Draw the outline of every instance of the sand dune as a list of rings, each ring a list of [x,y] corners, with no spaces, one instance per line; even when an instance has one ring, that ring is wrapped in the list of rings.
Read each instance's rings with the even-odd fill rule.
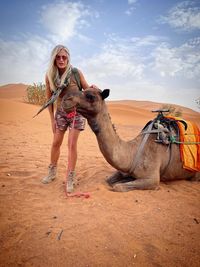
[[[0,98],[15,99],[21,99],[21,101],[26,94],[26,90],[28,86],[29,85],[21,84],[6,84],[8,85],[0,86]]]
[[[200,244],[200,211],[199,206],[200,194],[200,183],[196,182],[180,181],[165,184],[161,182],[159,190],[153,191],[137,191],[125,193],[115,193],[109,190],[105,182],[106,177],[112,174],[114,170],[105,160],[99,150],[95,136],[87,125],[85,132],[81,133],[78,146],[79,153],[76,172],[80,183],[77,190],[90,193],[90,198],[66,198],[63,189],[63,182],[65,178],[67,151],[67,133],[62,147],[58,169],[58,177],[54,182],[48,185],[41,184],[40,180],[46,174],[49,158],[52,136],[48,112],[44,111],[37,117],[32,119],[33,115],[38,111],[39,107],[24,103],[23,99],[27,86],[22,84],[14,85],[0,87],[0,136],[1,144],[0,167],[0,212],[1,216],[0,225],[0,266],[40,266],[44,267],[55,266],[91,267],[134,266],[150,267],[159,266],[169,267],[174,266],[185,266],[195,267],[199,266],[200,258],[199,250]],[[160,103],[132,101],[108,101],[108,108],[118,133],[124,140],[128,140],[137,135],[147,121],[154,117],[150,110],[158,107]],[[199,113],[189,109],[182,107],[187,119],[199,122]]]

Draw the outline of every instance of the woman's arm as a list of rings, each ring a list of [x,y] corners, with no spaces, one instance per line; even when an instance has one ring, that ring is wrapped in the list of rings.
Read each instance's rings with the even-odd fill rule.
[[[46,90],[46,95],[47,101],[51,98],[52,94],[51,89],[50,91],[50,86],[49,81],[47,76],[46,74],[45,81],[46,88],[45,86]],[[52,104],[48,106],[49,113],[50,115],[51,120],[53,116],[54,118],[54,111],[53,104]]]
[[[49,112],[52,126],[52,131],[55,132],[55,127],[54,112],[54,105],[52,104],[51,103],[48,107]],[[46,93],[47,101],[51,98],[52,94],[52,90],[51,92],[50,87],[49,81],[47,76],[46,74],[45,81],[46,89]]]

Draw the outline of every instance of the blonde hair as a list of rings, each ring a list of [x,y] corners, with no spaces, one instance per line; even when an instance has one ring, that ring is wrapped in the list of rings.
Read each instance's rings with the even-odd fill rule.
[[[57,45],[52,51],[50,59],[49,68],[48,66],[47,75],[49,81],[50,87],[51,91],[55,91],[57,87],[63,84],[67,75],[69,76],[71,72],[70,55],[68,48],[62,45]],[[62,75],[60,78],[57,66],[55,64],[55,59],[57,55],[61,50],[65,50],[67,54],[68,59],[68,63],[65,71]]]

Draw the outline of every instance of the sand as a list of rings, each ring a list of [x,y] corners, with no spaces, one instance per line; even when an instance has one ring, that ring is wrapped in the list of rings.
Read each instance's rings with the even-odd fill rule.
[[[86,130],[81,133],[78,144],[79,153],[76,171],[79,182],[78,191],[90,192],[90,198],[66,198],[63,187],[67,162],[67,133],[62,148],[58,168],[58,177],[53,183],[46,185],[41,184],[41,178],[46,174],[49,160],[52,137],[49,115],[47,111],[42,112],[38,117],[31,119],[40,107],[24,103],[23,98],[27,86],[20,84],[12,84],[0,88],[0,140],[1,144],[0,169],[0,266],[9,267],[21,266],[48,267],[52,266],[65,267],[113,267],[131,266],[198,267],[200,262],[200,182],[178,181],[167,183],[161,183],[159,189],[154,191],[133,191],[125,193],[118,193],[110,191],[104,180],[115,171],[105,160],[99,150],[95,136],[87,125]],[[150,110],[161,105],[153,102],[126,101],[108,102],[109,110],[113,121],[121,138],[125,140],[129,140],[137,135],[147,121],[154,117]],[[183,107],[184,118],[199,122],[199,113]]]

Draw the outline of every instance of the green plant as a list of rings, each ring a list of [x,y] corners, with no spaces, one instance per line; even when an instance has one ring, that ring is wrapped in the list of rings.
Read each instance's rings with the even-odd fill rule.
[[[35,83],[32,85],[28,86],[27,91],[27,93],[25,97],[25,102],[26,102],[37,105],[42,105],[46,102],[45,85],[41,83],[37,84]]]
[[[174,106],[170,104],[166,104],[162,105],[161,109],[165,109],[169,110],[168,114],[167,115],[178,117],[181,117],[182,115],[182,111],[181,109]]]

